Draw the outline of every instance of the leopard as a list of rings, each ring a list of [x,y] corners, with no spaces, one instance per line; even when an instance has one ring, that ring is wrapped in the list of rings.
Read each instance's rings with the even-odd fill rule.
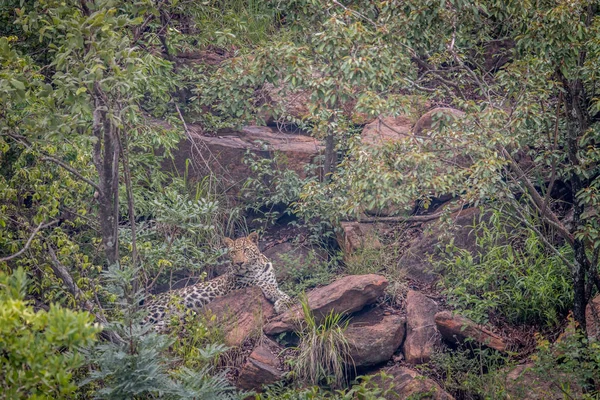
[[[292,298],[279,288],[272,262],[259,250],[258,243],[259,236],[257,232],[252,232],[247,236],[236,239],[224,238],[231,264],[225,273],[213,279],[182,288],[161,293],[153,298],[145,307],[148,313],[143,322],[145,324],[154,324],[157,331],[164,331],[167,324],[167,318],[171,315],[180,315],[180,310],[188,309],[197,312],[210,302],[235,290],[250,286],[258,286],[266,298],[274,304],[275,314],[281,314],[293,305]]]

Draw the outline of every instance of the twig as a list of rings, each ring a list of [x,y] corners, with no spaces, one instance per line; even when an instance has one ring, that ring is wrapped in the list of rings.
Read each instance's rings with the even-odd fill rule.
[[[55,220],[47,224],[41,223],[36,227],[23,248],[16,253],[12,255],[6,257],[0,258],[0,262],[5,262],[13,259],[20,256],[22,254],[29,248],[33,239],[40,230],[46,228],[55,224],[59,222],[59,220]]]

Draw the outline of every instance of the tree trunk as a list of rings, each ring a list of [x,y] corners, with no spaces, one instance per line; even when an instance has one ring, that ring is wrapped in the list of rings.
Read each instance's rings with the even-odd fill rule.
[[[326,144],[325,151],[323,175],[324,175],[323,180],[325,182],[329,181],[332,173],[334,172],[337,161],[337,153],[335,148],[335,144],[334,135],[330,134],[325,138]]]
[[[97,196],[99,216],[103,244],[108,264],[113,265],[119,261],[118,236],[118,206],[119,144],[115,129],[104,110],[109,109],[107,100],[98,83],[96,83],[94,92],[95,106],[93,117],[93,133],[97,140],[93,153],[93,159],[99,178],[100,191]]]

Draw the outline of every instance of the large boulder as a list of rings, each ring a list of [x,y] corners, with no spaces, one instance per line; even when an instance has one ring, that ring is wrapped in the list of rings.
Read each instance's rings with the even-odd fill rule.
[[[266,340],[257,346],[248,357],[241,369],[238,377],[236,386],[245,390],[258,390],[264,385],[272,384],[282,379],[284,373],[277,355],[282,349],[278,344],[270,340]]]
[[[326,286],[311,291],[307,296],[308,304],[314,315],[317,323],[323,320],[330,312],[350,314],[360,310],[365,306],[374,302],[384,291],[388,284],[387,278],[379,275],[369,274],[367,275],[353,275],[344,277]],[[273,335],[298,329],[303,319],[303,313],[300,305],[296,305],[286,312],[275,318],[264,327],[264,332],[268,335]]]
[[[350,349],[350,354],[353,363],[356,368],[373,366],[389,360],[401,344],[405,333],[405,318],[398,315],[386,313],[377,307],[352,318],[345,332],[345,336],[348,342]]]
[[[444,107],[439,107],[433,109],[422,115],[414,126],[413,131],[415,135],[419,135],[427,133],[429,131],[442,129],[446,125],[451,124],[458,119],[464,117],[465,113],[456,109]]]
[[[247,151],[254,152],[264,158],[271,158],[277,153],[281,153],[286,164],[279,167],[290,169],[296,172],[301,176],[305,176],[304,168],[322,149],[320,142],[308,136],[281,132],[276,128],[270,127],[247,126],[239,130],[220,131],[217,136],[210,136],[204,135],[201,127],[190,123],[188,127],[189,137],[181,142],[174,152],[174,166],[178,173],[183,176],[186,172],[189,179],[202,179],[210,171],[214,172],[226,186],[232,188],[227,192],[232,195],[237,195],[238,190],[247,178],[254,175],[248,166],[241,161]],[[169,162],[165,167],[173,167]]]
[[[361,137],[362,141],[365,145],[375,146],[379,146],[389,142],[393,142],[406,137],[412,136],[411,128],[412,126],[412,122],[410,118],[404,115],[401,115],[396,117],[385,117],[381,116],[365,126],[363,129]]]
[[[426,400],[454,400],[453,396],[448,393],[444,390],[433,380],[425,377],[414,371],[406,367],[396,365],[390,368],[386,368],[379,370],[392,378],[383,380],[380,375],[376,375],[371,382],[375,383],[383,392],[382,397],[387,400],[421,399]]]
[[[260,288],[253,286],[234,291],[225,296],[217,298],[205,306],[202,311],[208,321],[217,325],[225,334],[225,343],[229,346],[241,346],[245,339],[253,335],[260,335],[260,330],[266,321],[274,315],[274,306],[268,301],[267,301]]]
[[[498,335],[468,319],[459,315],[454,315],[448,311],[443,311],[435,314],[435,323],[439,331],[445,340],[451,343],[462,343],[468,338],[484,346],[503,352],[507,351],[508,344]]]
[[[411,364],[418,364],[428,362],[435,350],[441,347],[441,337],[435,325],[435,316],[438,311],[438,307],[435,302],[420,292],[411,290],[407,293],[406,300],[407,334],[403,347],[404,356],[406,361]]]
[[[476,238],[476,233],[473,228],[473,224],[475,219],[479,218],[480,212],[478,208],[470,208],[455,212],[450,215],[452,226],[440,226],[440,220],[435,220],[424,225],[422,235],[414,239],[403,254],[399,261],[398,269],[406,274],[408,278],[427,283],[431,283],[437,279],[437,273],[433,271],[431,261],[440,260],[440,248],[444,244],[446,239],[450,239],[450,233],[455,245],[460,248],[470,250],[474,255],[477,251]]]

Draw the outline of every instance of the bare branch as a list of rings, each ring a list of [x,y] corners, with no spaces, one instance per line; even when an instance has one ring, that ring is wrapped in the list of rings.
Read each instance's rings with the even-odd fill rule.
[[[16,253],[12,255],[6,257],[0,258],[0,262],[5,262],[13,259],[18,257],[24,253],[29,247],[30,246],[33,239],[41,229],[43,229],[53,225],[59,222],[59,220],[55,220],[51,222],[46,224],[42,223],[39,224],[34,230],[23,248]]]
[[[440,212],[432,214],[426,215],[418,215],[406,217],[402,216],[386,217],[373,217],[361,218],[356,222],[366,223],[389,222],[428,222],[439,218],[444,215],[451,214],[455,212],[459,211],[463,208],[464,204],[461,204],[460,206],[453,208],[449,210],[444,210]]]

